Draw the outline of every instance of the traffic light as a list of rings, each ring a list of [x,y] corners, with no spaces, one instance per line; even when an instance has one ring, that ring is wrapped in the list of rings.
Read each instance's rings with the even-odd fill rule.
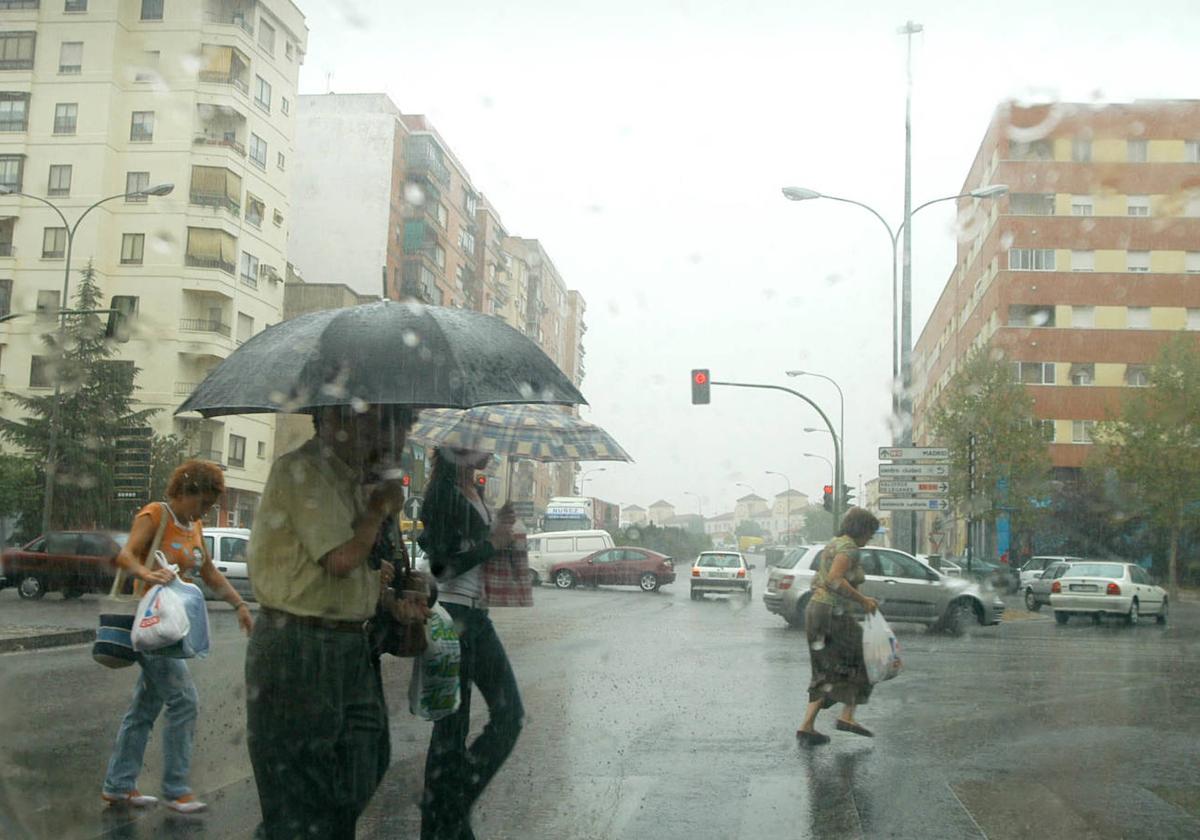
[[[411,476],[406,473],[401,477],[401,485],[406,488],[411,487]]]
[[[708,369],[693,369],[691,375],[692,401],[694,405],[710,403],[710,378]]]
[[[833,508],[833,485],[825,485],[823,488],[823,507],[827,512],[832,512]]]
[[[853,489],[851,486],[843,484],[842,503],[843,509],[846,510],[853,506]]]
[[[487,475],[481,474],[476,476],[476,482],[478,486],[483,487],[487,484]]]

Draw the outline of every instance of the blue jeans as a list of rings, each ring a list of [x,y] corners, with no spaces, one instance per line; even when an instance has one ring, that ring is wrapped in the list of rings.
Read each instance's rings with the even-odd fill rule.
[[[191,792],[188,780],[192,756],[195,725],[198,713],[198,696],[185,660],[159,656],[143,655],[140,662],[140,675],[134,690],[132,702],[121,723],[103,787],[103,792],[110,795],[120,795],[135,789],[145,750],[153,725],[165,704],[166,710],[166,726],[163,738],[164,764],[161,794],[169,799],[177,799]]]

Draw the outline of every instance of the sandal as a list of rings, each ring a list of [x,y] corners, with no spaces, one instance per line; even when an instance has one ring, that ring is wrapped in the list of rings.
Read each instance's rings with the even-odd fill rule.
[[[818,746],[830,743],[830,737],[821,733],[814,731],[797,730],[796,735],[798,741],[802,744],[810,746]]]
[[[866,737],[874,737],[872,732],[864,727],[856,723],[852,723],[839,719],[836,724],[836,728],[841,731],[849,732]]]

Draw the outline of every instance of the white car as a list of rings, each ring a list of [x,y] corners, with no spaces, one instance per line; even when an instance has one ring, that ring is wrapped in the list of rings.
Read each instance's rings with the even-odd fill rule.
[[[1051,584],[1050,604],[1058,624],[1066,624],[1071,615],[1090,615],[1097,621],[1105,615],[1117,615],[1123,617],[1128,625],[1136,625],[1143,615],[1154,615],[1158,624],[1165,624],[1168,616],[1168,597],[1166,591],[1152,582],[1146,571],[1135,564],[1103,561],[1074,562],[1065,573]]]
[[[255,597],[250,580],[246,558],[251,531],[245,528],[218,528],[204,528],[203,535],[204,544],[217,570],[221,572],[245,600],[254,601]],[[196,582],[208,600],[220,600],[197,575]]]
[[[749,564],[741,553],[733,551],[706,551],[699,554],[693,565],[691,572],[691,600],[701,600],[705,594],[739,593],[748,600],[752,597],[752,584]]]

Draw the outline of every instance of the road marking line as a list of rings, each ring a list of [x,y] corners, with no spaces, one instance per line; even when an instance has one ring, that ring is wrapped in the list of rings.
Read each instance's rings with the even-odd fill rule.
[[[949,782],[946,782],[946,786],[953,797],[967,815],[976,829],[984,840],[988,840],[988,836],[977,821],[971,811],[967,808]]]

